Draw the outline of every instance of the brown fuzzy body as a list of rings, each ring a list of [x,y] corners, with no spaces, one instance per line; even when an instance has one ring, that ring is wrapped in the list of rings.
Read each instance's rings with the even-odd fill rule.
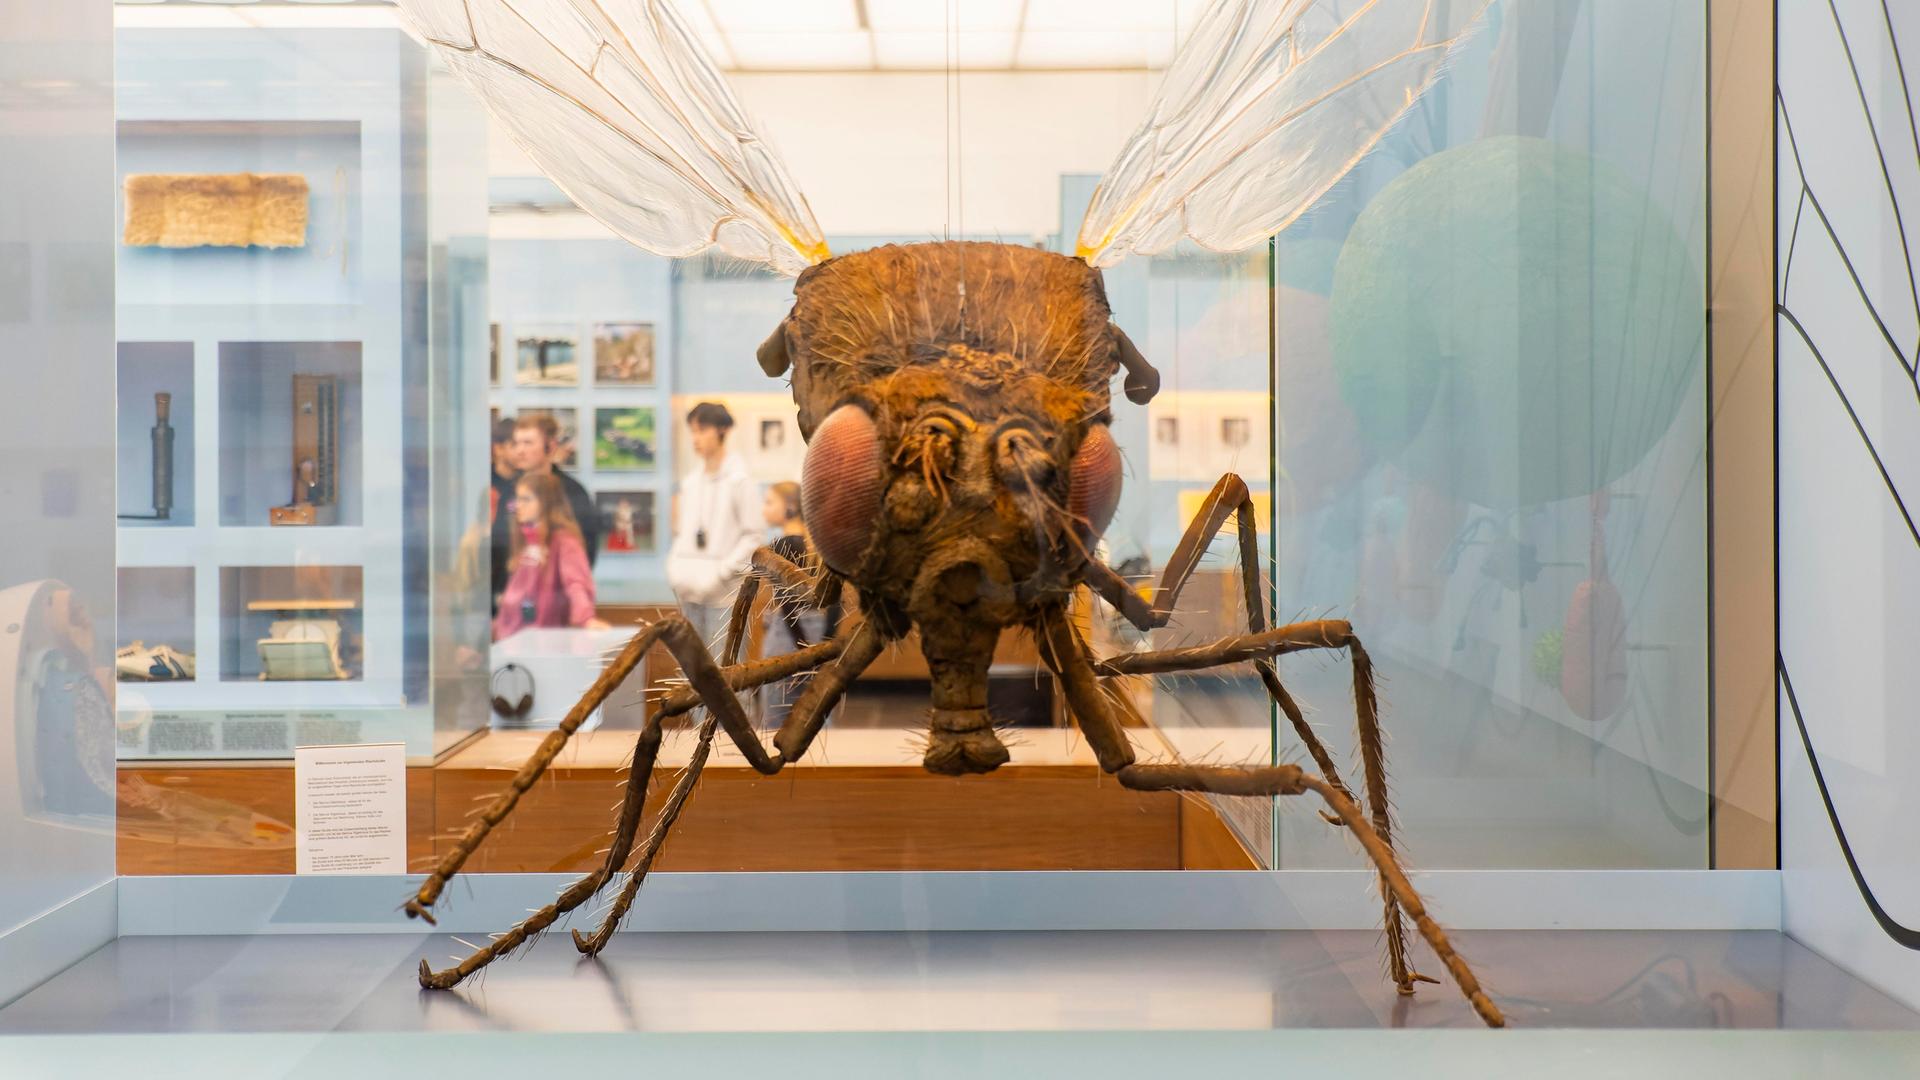
[[[986,672],[1001,630],[1034,623],[1043,604],[1058,604],[1078,581],[1090,537],[1071,512],[1075,457],[1093,428],[1109,419],[1110,384],[1119,366],[1119,342],[1099,271],[1074,258],[1007,244],[948,242],[883,247],[835,258],[807,270],[796,282],[794,307],[780,333],[803,434],[810,441],[834,410],[855,405],[871,417],[878,458],[808,464],[810,476],[830,476],[837,493],[877,467],[885,473],[871,500],[834,500],[814,482],[811,503],[825,512],[809,525],[830,551],[845,552],[833,568],[853,584],[871,621],[894,638],[917,626],[933,682],[929,767],[944,772],[985,772],[1007,760],[986,713]],[[1118,492],[1118,456],[1107,453],[1099,462],[1113,472],[1101,489]]]
[[[802,434],[806,437],[835,405],[851,400],[871,400],[873,384],[902,370],[935,362],[952,345],[1010,359],[1026,372],[1084,392],[1104,408],[1115,367],[1115,339],[1101,273],[1082,260],[1037,249],[1007,244],[957,241],[880,247],[834,258],[806,270],[795,283],[795,305],[785,327]]]

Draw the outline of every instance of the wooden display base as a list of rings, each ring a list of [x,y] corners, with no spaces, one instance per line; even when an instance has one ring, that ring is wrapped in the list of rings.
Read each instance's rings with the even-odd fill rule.
[[[990,775],[949,779],[922,771],[911,731],[895,730],[828,731],[815,746],[810,760],[769,778],[753,771],[729,748],[719,746],[658,865],[664,871],[879,870],[1254,869],[1256,864],[1203,799],[1129,791],[1101,773],[1075,734],[1058,730],[1026,730],[1014,745],[1015,762]],[[293,769],[283,766],[128,766],[120,769],[119,870],[122,874],[285,874],[293,872]],[[584,872],[607,843],[635,732],[597,731],[577,735],[550,771],[467,865],[474,872]],[[437,767],[408,769],[409,866],[425,870],[483,801],[499,791],[544,735],[534,732],[497,732],[468,745]],[[687,761],[692,733],[670,732],[662,752],[660,778],[667,781]],[[649,794],[649,820],[667,795],[665,782]]]

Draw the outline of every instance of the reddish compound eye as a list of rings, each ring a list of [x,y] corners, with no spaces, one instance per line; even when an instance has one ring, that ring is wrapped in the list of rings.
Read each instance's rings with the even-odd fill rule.
[[[843,574],[851,574],[867,549],[880,514],[886,476],[878,432],[871,416],[859,405],[848,404],[835,409],[816,429],[809,444],[802,471],[802,512],[815,545],[828,566]]]
[[[1099,425],[1090,429],[1074,456],[1071,466],[1068,507],[1076,522],[1082,522],[1083,536],[1097,537],[1103,534],[1116,511],[1122,483],[1122,462],[1118,448],[1106,425]]]

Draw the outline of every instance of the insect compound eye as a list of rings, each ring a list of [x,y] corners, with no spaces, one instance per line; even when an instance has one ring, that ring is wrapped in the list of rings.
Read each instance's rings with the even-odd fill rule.
[[[1116,510],[1122,483],[1122,464],[1119,450],[1107,426],[1103,424],[1090,428],[1071,462],[1068,510],[1088,538],[1103,535]]]
[[[861,406],[847,403],[832,411],[815,430],[807,451],[802,472],[802,512],[818,551],[828,566],[844,575],[853,572],[871,541],[873,528],[880,517],[886,477],[878,430],[870,414]]]

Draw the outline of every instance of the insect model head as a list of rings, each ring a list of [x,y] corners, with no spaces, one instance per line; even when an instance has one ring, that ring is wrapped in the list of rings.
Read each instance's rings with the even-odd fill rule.
[[[935,745],[952,744],[945,772],[986,771],[1006,759],[985,716],[986,672],[1002,630],[1031,623],[1044,605],[1062,601],[1116,509],[1122,461],[1106,423],[1117,346],[1096,272],[1076,260],[997,245],[967,245],[964,268],[955,244],[845,256],[855,264],[833,280],[803,280],[787,327],[796,396],[810,443],[802,482],[806,519],[822,560],[856,586],[869,619],[892,633],[916,626],[932,677]],[[884,289],[865,293],[875,270],[913,269],[911,290],[888,271]]]

